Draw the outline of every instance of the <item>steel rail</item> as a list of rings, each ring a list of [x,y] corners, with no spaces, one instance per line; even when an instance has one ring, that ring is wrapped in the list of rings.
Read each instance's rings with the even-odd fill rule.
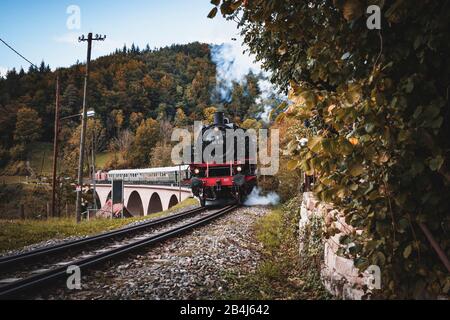
[[[98,242],[101,242],[108,239],[120,236],[124,236],[130,233],[157,226],[167,222],[173,221],[193,214],[207,210],[204,208],[196,208],[188,211],[172,215],[133,226],[120,229],[76,240],[66,242],[56,245],[41,248],[19,254],[0,258],[0,270],[10,269],[17,265],[33,259],[47,258],[48,256],[64,252],[67,250],[78,248]]]
[[[186,224],[132,243],[126,244],[124,246],[106,251],[93,256],[78,260],[70,263],[70,265],[74,265],[80,268],[80,270],[84,270],[93,266],[110,260],[131,252],[153,244],[159,243],[165,240],[182,234],[197,227],[205,224],[226,214],[238,208],[237,204],[220,209],[207,216]],[[67,277],[67,268],[68,265],[59,267],[40,274],[35,275],[0,287],[0,299],[11,299],[19,297],[19,294],[24,292],[58,280]]]

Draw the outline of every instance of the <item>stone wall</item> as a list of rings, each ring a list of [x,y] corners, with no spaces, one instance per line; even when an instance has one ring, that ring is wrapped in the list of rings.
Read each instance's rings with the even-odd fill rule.
[[[319,201],[309,192],[303,193],[303,201],[301,207],[301,217],[299,225],[300,231],[311,222],[312,217],[317,216],[324,221],[326,225],[334,224],[341,232],[328,239],[324,239],[324,255],[321,273],[324,285],[333,296],[343,299],[363,299],[364,293],[363,286],[371,280],[371,275],[368,273],[360,273],[358,269],[354,267],[353,260],[344,258],[337,255],[337,252],[340,246],[339,239],[342,235],[350,233],[355,231],[352,227],[346,224],[343,216],[329,204],[325,204]],[[302,243],[300,243],[300,250],[302,247]]]

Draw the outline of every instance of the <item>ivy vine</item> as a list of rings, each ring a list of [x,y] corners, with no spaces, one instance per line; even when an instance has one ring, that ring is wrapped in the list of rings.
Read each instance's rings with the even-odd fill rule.
[[[379,265],[382,272],[382,289],[378,295],[387,298],[418,298],[448,295],[450,280],[448,271],[420,229],[418,224],[425,224],[445,254],[450,257],[450,165],[449,161],[450,143],[449,93],[450,87],[450,42],[448,38],[450,27],[450,5],[449,1],[355,0],[285,0],[281,1],[261,0],[233,1],[211,1],[228,18],[237,21],[245,42],[264,68],[272,73],[271,80],[289,93],[291,104],[276,120],[282,123],[286,117],[296,119],[301,125],[298,135],[309,140],[304,148],[294,138],[288,146],[291,158],[288,167],[292,170],[301,170],[318,178],[314,193],[323,201],[331,202],[345,213],[346,222],[362,232],[350,234],[346,240],[355,243],[351,253],[356,259],[356,266],[362,270],[371,265]],[[366,8],[374,3],[381,8],[382,30],[368,30]],[[210,18],[219,12],[213,9]]]

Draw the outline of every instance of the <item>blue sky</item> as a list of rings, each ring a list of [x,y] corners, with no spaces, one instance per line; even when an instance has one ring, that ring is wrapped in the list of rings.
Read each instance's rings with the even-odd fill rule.
[[[252,68],[252,59],[241,55],[240,40],[233,42],[232,38],[240,38],[234,22],[226,21],[219,15],[213,20],[206,17],[212,6],[208,0],[90,0],[75,0],[69,1],[59,0],[26,1],[22,0],[7,1],[0,0],[0,37],[37,65],[43,60],[53,68],[73,65],[77,60],[85,62],[86,44],[77,43],[77,36],[90,32],[108,35],[105,42],[95,42],[93,50],[93,58],[110,53],[117,47],[121,48],[126,43],[129,47],[133,42],[143,48],[148,42],[152,48],[178,43],[197,41],[220,44],[229,42],[235,49],[233,58],[241,61],[239,65]],[[23,67],[28,70],[29,65],[0,42],[0,72],[4,73],[6,69]],[[72,5],[78,6],[80,10],[80,29],[69,29],[66,22],[73,16],[66,10]]]

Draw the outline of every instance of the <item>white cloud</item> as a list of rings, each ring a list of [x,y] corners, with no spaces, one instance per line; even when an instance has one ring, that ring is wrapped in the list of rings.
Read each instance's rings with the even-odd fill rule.
[[[74,45],[78,44],[78,41],[79,33],[73,32],[69,32],[62,35],[54,37],[54,41],[59,42],[57,43],[62,43]]]
[[[69,32],[62,35],[54,37],[53,40],[63,46],[70,46],[72,51],[73,52],[77,52],[78,57],[81,57],[80,61],[85,61],[81,58],[85,57],[86,47],[87,47],[86,43],[79,43],[78,38],[84,33],[80,32]],[[93,60],[97,58],[102,56],[107,55],[113,52],[118,48],[122,48],[123,43],[117,40],[110,37],[108,37],[103,41],[93,41],[92,58]],[[67,63],[59,65],[59,67],[63,67],[67,65]]]
[[[78,32],[68,32],[64,34],[53,38],[56,42],[60,43],[64,43],[74,45],[79,45],[79,43],[78,38],[84,33]],[[104,41],[95,41],[95,43],[98,47],[102,49],[106,49],[106,48],[112,51],[113,51],[117,48],[121,47],[123,44],[110,38],[111,37],[107,37]]]

